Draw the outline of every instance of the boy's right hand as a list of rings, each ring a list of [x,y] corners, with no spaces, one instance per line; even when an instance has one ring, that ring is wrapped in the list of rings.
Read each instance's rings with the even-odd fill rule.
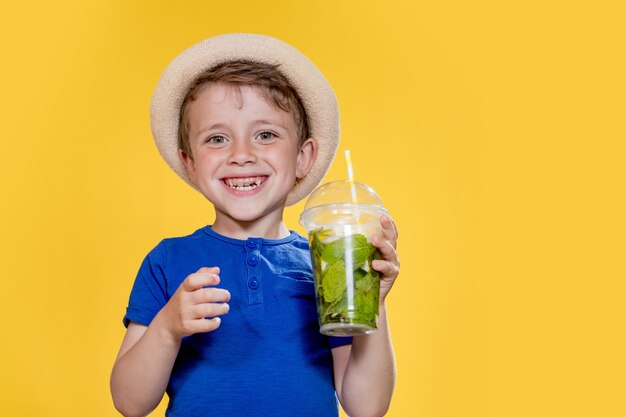
[[[159,314],[165,328],[171,337],[178,340],[195,333],[210,332],[220,327],[221,320],[218,316],[228,313],[229,307],[227,303],[230,299],[230,294],[227,290],[218,288],[205,288],[220,284],[219,267],[208,268],[204,267],[186,277],[177,290]]]

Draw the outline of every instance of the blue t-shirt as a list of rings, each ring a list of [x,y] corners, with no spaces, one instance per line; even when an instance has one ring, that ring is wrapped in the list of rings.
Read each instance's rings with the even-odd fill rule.
[[[285,239],[273,240],[258,238],[239,240],[219,235],[207,226],[186,237],[165,239],[149,253],[142,264],[133,287],[124,321],[126,326],[131,321],[147,326],[188,275],[203,267],[220,266],[220,288],[227,289],[231,295],[229,314],[222,316],[221,326],[213,332],[197,334],[184,338],[167,387],[170,400],[166,415],[170,417],[194,416],[287,416],[313,417],[338,416],[338,409],[333,380],[331,348],[351,342],[351,338],[330,338],[320,334],[316,311],[313,277],[307,239],[293,232]]]

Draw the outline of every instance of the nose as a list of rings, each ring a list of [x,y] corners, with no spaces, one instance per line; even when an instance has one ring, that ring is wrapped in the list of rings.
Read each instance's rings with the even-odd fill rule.
[[[256,161],[256,156],[252,144],[245,140],[234,140],[232,145],[230,154],[228,158],[228,163],[242,166],[255,163]]]

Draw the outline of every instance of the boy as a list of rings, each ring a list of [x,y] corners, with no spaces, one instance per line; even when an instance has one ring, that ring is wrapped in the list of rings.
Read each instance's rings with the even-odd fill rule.
[[[382,274],[378,331],[372,335],[349,338],[327,338],[318,332],[312,271],[306,239],[287,229],[282,220],[283,208],[304,198],[318,185],[331,162],[338,143],[338,112],[333,90],[312,63],[294,48],[267,36],[234,34],[209,39],[181,53],[164,72],[153,97],[151,115],[153,134],[160,152],[173,169],[214,204],[215,222],[185,237],[164,240],[149,253],[138,272],[124,322],[128,329],[111,374],[111,389],[116,408],[126,416],[145,416],[157,406],[166,391],[170,397],[167,416],[338,416],[336,397],[350,416],[383,415],[389,406],[395,380],[395,366],[386,317],[385,298],[398,274],[395,226],[389,218],[381,218],[383,234],[372,239],[384,256],[372,266]]]

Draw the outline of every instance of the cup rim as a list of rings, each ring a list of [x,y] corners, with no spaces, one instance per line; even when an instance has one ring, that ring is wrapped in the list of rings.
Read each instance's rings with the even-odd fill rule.
[[[380,215],[389,215],[389,212],[382,206],[370,203],[348,202],[343,202],[341,203],[328,203],[308,208],[302,212],[299,218],[299,224],[306,227],[304,223],[306,219],[311,217],[317,212],[323,210],[337,210],[338,212],[345,211],[354,211],[356,205],[358,206],[358,210],[371,213],[376,212]]]

